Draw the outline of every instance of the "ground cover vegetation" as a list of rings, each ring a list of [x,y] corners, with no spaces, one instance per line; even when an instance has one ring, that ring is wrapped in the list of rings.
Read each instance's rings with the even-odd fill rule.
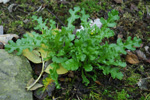
[[[143,3],[149,3],[146,1],[127,1],[121,4],[117,4],[116,2],[109,1],[101,1],[95,0],[95,2],[90,3],[91,1],[86,0],[81,2],[73,1],[73,3],[69,2],[43,1],[42,7],[47,6],[44,10],[38,13],[26,11],[26,6],[35,2],[36,1],[28,1],[24,4],[17,0],[16,3],[20,3],[19,7],[23,12],[28,12],[30,15],[25,15],[17,18],[25,20],[25,22],[16,20],[14,21],[10,20],[10,22],[15,24],[11,24],[6,25],[6,20],[1,20],[8,28],[11,25],[14,31],[18,31],[17,34],[20,31],[25,33],[25,30],[33,30],[33,26],[35,26],[34,33],[33,31],[26,34],[19,40],[15,42],[11,41],[5,47],[9,52],[18,51],[18,56],[22,53],[30,60],[35,63],[43,63],[42,72],[37,75],[43,76],[43,80],[38,79],[39,83],[43,83],[44,87],[34,91],[35,96],[36,98],[49,99],[53,98],[64,99],[89,99],[94,100],[107,99],[105,100],[113,99],[117,100],[118,99],[125,100],[129,99],[133,100],[135,99],[146,100],[149,96],[148,92],[140,90],[137,84],[138,80],[143,77],[144,78],[150,75],[145,73],[150,71],[149,70],[147,62],[139,62],[135,64],[129,62],[127,58],[129,58],[129,53],[124,50],[128,50],[126,49],[134,50],[138,47],[140,47],[141,40],[139,38],[144,42],[143,45],[147,45],[149,40],[149,25],[148,16],[146,16],[146,7],[143,6]],[[90,25],[90,21],[87,20],[89,17],[94,19],[94,17],[101,17],[101,21],[103,25],[100,29],[96,25],[92,27]],[[49,75],[45,77],[44,69],[45,70],[46,63],[49,59],[52,60],[51,64],[48,64],[47,69],[50,70]],[[74,29],[80,26],[80,23],[85,29],[73,34]],[[28,56],[30,51],[33,50],[35,54],[39,56],[33,56],[38,58],[34,60],[31,56]],[[22,27],[21,30],[17,30],[14,26],[19,22],[21,23],[18,28]],[[56,89],[52,91],[54,87],[53,82],[55,82],[55,85],[61,89]],[[128,54],[126,60],[128,63],[127,66],[124,59],[125,58],[125,54]],[[53,9],[53,13],[45,9],[49,8]],[[76,7],[72,10],[68,10],[76,5],[81,7]],[[37,7],[30,6],[33,11]],[[6,13],[1,13],[3,19]],[[36,5],[40,5],[42,3],[38,1]],[[32,21],[29,22],[24,19],[29,19]],[[46,16],[37,17],[41,14]],[[144,34],[148,37],[143,38]],[[32,63],[33,67],[37,65]],[[143,51],[143,47],[139,49]],[[9,30],[4,31],[9,33]],[[42,93],[38,96],[37,93]],[[71,16],[68,18],[70,12]],[[57,22],[58,27],[55,26]],[[85,13],[86,11],[90,16]],[[41,71],[41,69],[35,69]],[[61,74],[60,70],[63,70]],[[90,6],[92,8],[87,8]],[[11,14],[18,13],[15,12]],[[136,36],[138,38],[133,38]],[[115,21],[117,21],[117,25]],[[121,37],[119,37],[121,33]]]
[[[92,76],[91,76],[86,72],[95,72],[96,69],[100,69],[103,70],[103,74],[105,75],[110,74],[113,78],[117,78],[121,80],[123,78],[123,74],[119,71],[119,67],[125,67],[126,63],[122,62],[120,58],[120,54],[126,54],[125,48],[126,49],[135,50],[135,47],[139,47],[141,42],[141,40],[134,37],[132,41],[131,38],[132,37],[128,37],[124,44],[120,38],[117,39],[117,44],[110,44],[106,41],[102,44],[103,39],[108,38],[114,35],[114,32],[108,27],[114,27],[117,25],[114,21],[119,19],[118,13],[116,10],[112,10],[112,11],[108,13],[108,19],[106,20],[103,18],[100,19],[102,23],[103,26],[100,28],[95,25],[91,27],[90,25],[90,21],[88,22],[89,15],[85,14],[85,10],[83,8],[81,11],[81,16],[80,16],[76,14],[80,11],[80,7],[74,7],[74,10],[70,9],[69,11],[72,17],[68,18],[68,23],[67,27],[62,27],[60,31],[56,29],[55,22],[52,20],[50,20],[50,27],[49,29],[46,25],[48,19],[47,19],[43,22],[41,17],[37,18],[36,16],[31,17],[38,22],[38,24],[35,28],[36,30],[40,30],[42,33],[42,35],[37,34],[39,33],[32,32],[31,35],[25,34],[23,38],[19,39],[18,39],[15,44],[12,40],[10,40],[8,45],[5,45],[5,49],[10,53],[11,53],[16,50],[18,51],[18,55],[22,54],[23,50],[28,49],[32,52],[32,50],[37,49],[43,49],[45,53],[46,51],[46,57],[42,57],[42,59],[44,61],[48,59],[52,59],[52,63],[50,64],[53,69],[50,69],[50,74],[53,80],[55,81],[56,85],[58,85],[58,76],[57,69],[59,68],[59,64],[61,64],[66,70],[71,71],[77,71],[75,70],[81,71],[82,75],[81,74],[83,81],[87,86],[89,84],[89,80],[85,77],[87,76],[91,77],[96,82],[96,78]],[[72,23],[79,17],[81,21],[81,25],[85,28],[84,29],[79,31],[74,34],[72,33],[75,29],[75,27]],[[47,46],[44,48],[42,48],[42,45]],[[112,66],[118,66],[116,67],[110,67]],[[42,56],[42,52],[41,51],[41,56]]]

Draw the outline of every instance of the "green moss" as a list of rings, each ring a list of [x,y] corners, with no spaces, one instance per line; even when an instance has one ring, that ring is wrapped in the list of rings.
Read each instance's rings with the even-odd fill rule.
[[[143,17],[143,12],[142,11],[138,11],[138,14],[141,20]]]
[[[89,97],[91,98],[89,99],[96,100],[102,100],[102,98],[101,94],[93,92],[94,91],[91,91]],[[88,99],[88,98],[87,97],[87,99]]]
[[[91,13],[100,11],[101,7],[102,8],[100,4],[99,5],[99,0],[93,0],[95,1],[91,0],[85,0],[82,2],[77,4],[81,7],[86,9],[85,10],[88,12],[86,13],[90,13],[91,15]],[[106,5],[106,4],[105,3],[105,5]]]
[[[126,78],[128,79],[126,80],[128,85],[135,85],[137,83],[141,76],[139,74],[133,73],[132,73],[130,77]]]
[[[127,92],[127,90],[126,92],[123,88],[121,92],[117,92],[116,90],[117,96],[113,98],[116,100],[129,100],[126,98],[129,98],[129,94]]]

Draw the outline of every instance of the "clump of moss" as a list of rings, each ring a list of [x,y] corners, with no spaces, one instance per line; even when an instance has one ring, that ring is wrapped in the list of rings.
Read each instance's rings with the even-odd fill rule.
[[[121,92],[116,91],[117,95],[117,96],[113,98],[116,100],[128,100],[129,96],[130,95],[126,92],[128,91],[125,91],[123,88]]]
[[[133,72],[132,74],[131,72],[131,76],[126,79],[128,80],[126,80],[129,86],[130,85],[135,85],[137,83],[141,76],[138,74]]]
[[[91,14],[91,13],[100,11],[101,7],[102,8],[100,4],[99,5],[99,0],[93,0],[95,1],[91,0],[86,0],[84,1],[80,2],[82,3],[78,3],[79,6],[85,8],[86,11]]]

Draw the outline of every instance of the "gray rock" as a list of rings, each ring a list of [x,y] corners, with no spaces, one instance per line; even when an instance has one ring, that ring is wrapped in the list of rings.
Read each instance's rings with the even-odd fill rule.
[[[4,26],[0,25],[0,35],[3,35],[3,27]]]
[[[26,58],[22,56],[16,56],[15,54],[11,54],[7,53],[4,49],[0,49],[0,100],[33,100],[32,93],[33,92],[28,91],[27,92],[25,88],[27,83],[32,77],[32,70],[30,65]]]

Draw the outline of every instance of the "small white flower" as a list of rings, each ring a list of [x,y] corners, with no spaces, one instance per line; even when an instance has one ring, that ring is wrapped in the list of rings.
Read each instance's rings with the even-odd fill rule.
[[[98,18],[94,20],[95,21],[91,23],[91,27],[92,26],[96,24],[97,27],[101,28],[102,27],[102,23],[101,23],[99,18]]]
[[[90,23],[91,28],[94,24],[95,25],[100,28],[102,27],[102,23],[101,23],[99,18],[95,19],[94,21],[90,20],[91,24]],[[78,32],[80,32],[82,30],[84,30],[84,28],[81,24],[80,29],[75,30]]]

